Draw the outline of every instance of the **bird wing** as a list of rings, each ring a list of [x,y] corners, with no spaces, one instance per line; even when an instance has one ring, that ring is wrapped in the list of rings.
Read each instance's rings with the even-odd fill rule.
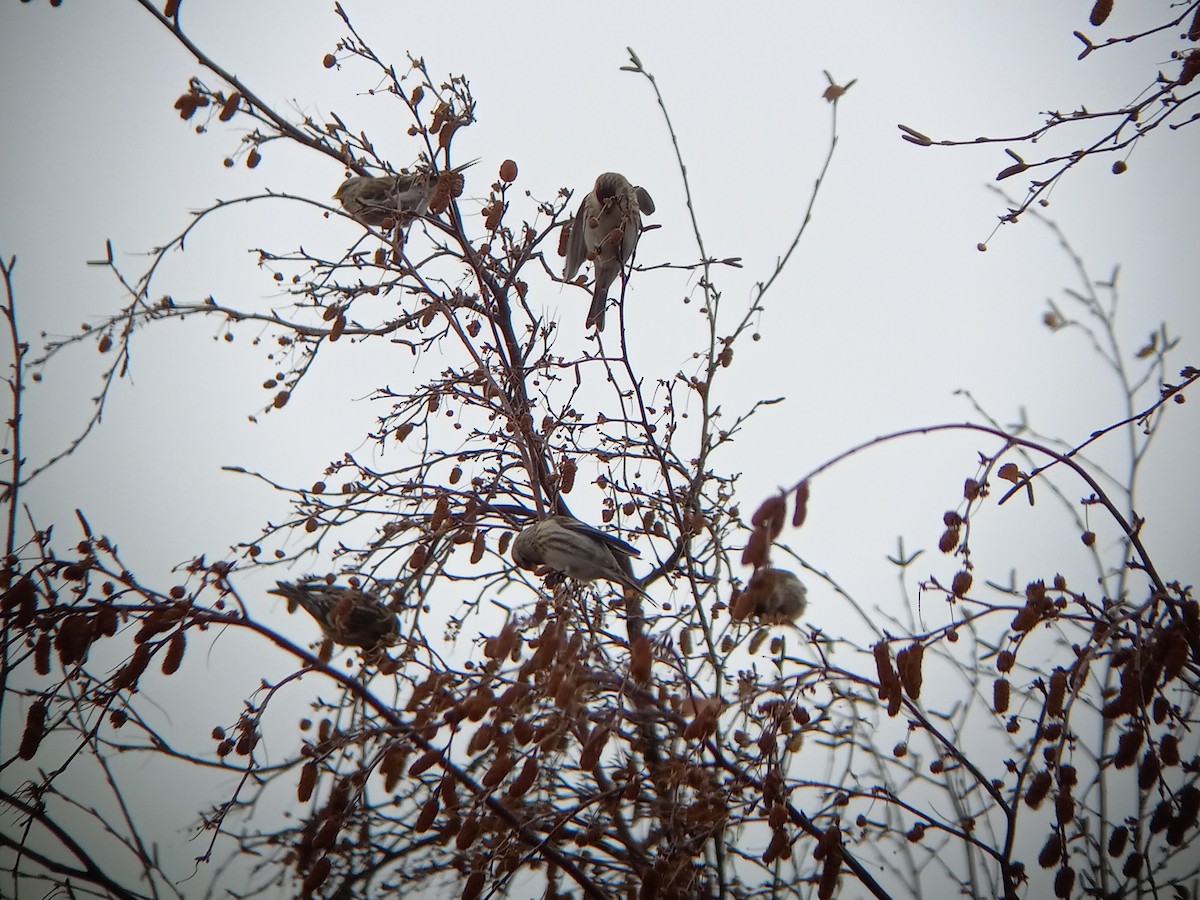
[[[589,208],[594,195],[590,193],[582,201],[570,228],[563,279],[569,280],[574,278],[579,268],[587,258],[586,230]]]
[[[648,215],[655,213],[655,205],[649,193],[642,186],[636,186],[634,191],[640,211]]]
[[[571,530],[589,535],[599,539],[615,554],[621,557],[640,557],[640,551],[620,538],[578,520],[567,517],[561,517],[560,521],[563,526]]]

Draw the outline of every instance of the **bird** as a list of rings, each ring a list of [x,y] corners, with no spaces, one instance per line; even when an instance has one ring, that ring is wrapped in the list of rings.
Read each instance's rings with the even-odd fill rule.
[[[792,571],[771,567],[763,567],[755,571],[739,598],[735,601],[734,618],[743,619],[751,616],[771,624],[786,624],[796,622],[803,614],[807,605],[806,587]]]
[[[570,227],[563,279],[572,280],[585,260],[593,259],[595,272],[593,295],[586,322],[589,329],[593,324],[598,331],[603,331],[609,288],[632,256],[640,235],[643,212],[648,215],[656,211],[653,200],[644,188],[632,185],[625,176],[614,172],[607,172],[598,176],[593,189],[583,200]]]
[[[370,650],[382,644],[394,643],[399,630],[395,614],[375,595],[357,588],[327,584],[323,581],[294,583],[278,581],[277,588],[268,592],[285,597],[292,609],[296,603],[314,618],[328,637],[336,643]]]
[[[638,550],[624,541],[569,516],[552,515],[522,529],[512,544],[510,553],[515,565],[532,572],[542,565],[581,582],[605,579],[644,595],[644,589],[633,575],[629,560],[640,555]]]
[[[438,172],[422,168],[410,173],[382,176],[351,176],[344,181],[333,195],[345,211],[362,224],[372,227],[381,227],[389,224],[405,224],[417,216],[427,213],[442,175],[456,175],[476,161],[471,161],[448,171]]]

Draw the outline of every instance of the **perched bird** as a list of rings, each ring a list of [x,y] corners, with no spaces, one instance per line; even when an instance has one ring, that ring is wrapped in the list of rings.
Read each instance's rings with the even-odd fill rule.
[[[381,227],[388,223],[403,225],[420,215],[427,213],[439,183],[439,175],[458,176],[457,193],[461,193],[461,171],[475,163],[473,161],[441,173],[422,168],[410,173],[385,176],[352,176],[344,181],[333,196],[347,212],[362,224],[373,227]]]
[[[746,587],[734,603],[733,617],[740,620],[752,616],[768,623],[780,624],[795,623],[803,614],[807,606],[806,587],[792,571],[771,567],[766,567],[756,570]]]
[[[380,644],[392,644],[398,632],[398,624],[395,614],[374,595],[356,588],[338,585],[329,585],[321,581],[295,584],[279,581],[276,589],[268,592],[287,598],[291,609],[297,604],[311,615],[330,639],[339,644],[372,650]]]
[[[532,570],[545,566],[571,578],[585,582],[603,578],[644,595],[644,589],[633,575],[629,559],[640,555],[638,550],[624,541],[568,516],[553,515],[524,528],[513,542],[510,551],[514,563],[523,569]]]
[[[595,278],[592,301],[587,318],[587,326],[603,330],[609,288],[632,256],[641,232],[641,213],[652,214],[656,208],[648,192],[640,186],[634,187],[622,174],[607,172],[598,176],[593,189],[583,200],[572,223],[567,245],[564,279],[571,280],[586,259],[594,260]]]

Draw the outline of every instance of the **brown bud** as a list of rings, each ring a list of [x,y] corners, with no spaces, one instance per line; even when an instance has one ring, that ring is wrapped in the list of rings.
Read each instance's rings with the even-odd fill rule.
[[[1050,773],[1046,771],[1039,771],[1032,779],[1025,796],[1025,801],[1030,808],[1037,809],[1047,796],[1051,786],[1052,780]]]
[[[1064,866],[1057,872],[1054,884],[1055,897],[1060,898],[1070,898],[1075,882],[1075,870],[1069,866]]]
[[[1162,737],[1160,741],[1159,751],[1159,755],[1163,764],[1169,766],[1178,766],[1181,759],[1178,746],[1178,739],[1174,734],[1169,734]]]
[[[997,678],[993,684],[993,709],[998,714],[1002,714],[1008,711],[1010,699],[1010,685],[1006,678]]]
[[[1113,760],[1116,768],[1120,769],[1132,766],[1142,745],[1144,734],[1140,724],[1134,723],[1131,729],[1121,734],[1118,740],[1118,746]]]
[[[430,768],[441,759],[441,752],[435,748],[430,748],[409,767],[408,773],[410,777],[414,777],[424,772]]]
[[[47,705],[45,699],[37,699],[29,708],[19,750],[20,758],[27,761],[32,759],[36,754],[39,746],[46,733]]]
[[[955,597],[964,597],[969,591],[973,582],[973,577],[968,571],[963,570],[955,574],[952,583],[952,590]]]
[[[1161,771],[1161,764],[1158,755],[1154,753],[1153,749],[1148,749],[1139,768],[1139,787],[1144,791],[1148,790],[1156,784]]]
[[[510,159],[506,159],[502,163],[499,170],[499,174],[500,180],[506,183],[511,183],[515,181],[518,173],[518,168],[516,162]]]
[[[1123,853],[1127,843],[1129,833],[1127,827],[1122,825],[1113,830],[1108,843],[1107,848],[1108,855],[1113,858],[1119,857]]]
[[[218,116],[220,121],[229,121],[236,114],[241,98],[240,92],[235,91],[226,99]]]
[[[440,808],[436,794],[428,799],[422,807],[420,812],[413,827],[416,833],[422,833],[429,830],[435,821]]]
[[[527,759],[520,772],[507,791],[507,797],[514,800],[524,795],[534,783],[540,767],[536,756]]]
[[[43,676],[49,674],[50,668],[51,639],[49,633],[43,633],[35,644],[34,653],[34,668],[36,673]]]
[[[304,803],[308,802],[312,795],[317,779],[317,765],[313,762],[308,762],[302,767],[297,794],[299,802]]]
[[[482,777],[481,782],[485,787],[492,788],[499,784],[514,768],[516,760],[511,754],[501,753]]]
[[[1047,693],[1046,708],[1047,715],[1054,717],[1061,717],[1063,713],[1065,694],[1067,683],[1067,672],[1061,668],[1055,668],[1051,676]]]
[[[1056,830],[1049,837],[1043,846],[1038,856],[1038,863],[1043,868],[1050,868],[1058,864],[1062,854],[1062,841],[1061,836]]]
[[[186,644],[184,632],[180,631],[173,635],[168,644],[167,650],[162,665],[162,671],[165,676],[173,674],[179,669],[184,653]]]
[[[924,646],[918,642],[910,647],[900,651],[897,655],[896,662],[901,682],[906,693],[914,700],[919,699],[923,681],[922,663],[923,659]]]

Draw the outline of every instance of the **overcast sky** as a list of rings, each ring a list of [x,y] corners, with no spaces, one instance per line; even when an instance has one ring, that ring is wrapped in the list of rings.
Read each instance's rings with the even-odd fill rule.
[[[740,496],[748,507],[851,445],[894,429],[974,418],[958,389],[969,389],[1004,423],[1025,411],[1038,430],[1075,443],[1122,415],[1117,383],[1077,334],[1053,334],[1040,324],[1047,301],[1081,285],[1050,231],[1030,218],[989,238],[1004,203],[985,187],[1010,161],[998,146],[922,149],[899,139],[899,122],[937,139],[1025,133],[1041,123],[1040,110],[1107,109],[1132,100],[1160,70],[1175,71],[1169,40],[1150,50],[1120,47],[1076,62],[1090,3],[773,3],[737,12],[729,3],[372,4],[343,3],[377,53],[402,64],[406,50],[424,57],[434,77],[465,73],[478,100],[478,122],[455,141],[460,159],[482,159],[468,175],[464,208],[475,211],[503,158],[519,162],[518,187],[548,199],[562,186],[585,191],[599,172],[617,169],[650,190],[658,206],[639,261],[691,261],[695,254],[673,149],[646,81],[619,70],[631,45],[658,80],[681,143],[709,253],[743,258],[745,269],[719,273],[726,298],[742,304],[792,240],[829,142],[825,71],[854,86],[839,106],[839,146],[807,236],[766,303],[761,343],[743,345],[723,389],[731,409],[759,396],[785,396],[716,463],[743,474]],[[345,172],[326,157],[269,144],[257,169],[222,167],[241,131],[217,124],[200,136],[171,107],[199,66],[136,3],[7,4],[0,14],[0,255],[17,257],[17,304],[24,339],[40,350],[40,331],[67,335],[125,302],[119,286],[103,268],[87,266],[111,239],[120,266],[138,276],[145,252],[171,238],[211,201],[271,189],[328,201]],[[318,374],[284,411],[249,422],[271,399],[260,383],[274,371],[247,326],[227,345],[217,321],[162,322],[135,341],[132,376],[113,390],[103,424],[80,451],[32,485],[24,497],[40,526],[56,523],[60,549],[76,541],[71,511],[79,506],[146,578],[198,553],[219,557],[285,509],[282,499],[219,467],[233,464],[300,484],[314,482],[328,461],[360,446],[378,411],[362,400],[374,386],[413,377],[409,358],[367,365],[349,344],[322,353]],[[1084,166],[1055,189],[1048,209],[1098,279],[1121,267],[1121,337],[1130,355],[1163,320],[1183,340],[1172,370],[1193,362],[1200,321],[1195,274],[1198,137],[1196,127],[1154,133],[1133,151],[1125,175],[1110,174],[1111,156]],[[814,484],[809,524],[789,541],[811,563],[878,603],[896,595],[886,559],[901,533],[909,546],[932,546],[979,452],[998,449],[977,439],[926,437],[861,456]],[[184,0],[182,23],[192,39],[279,109],[318,116],[334,111],[354,130],[365,129],[396,168],[414,162],[420,150],[364,65],[321,66],[344,31],[329,2]],[[281,202],[226,214],[169,259],[154,289],[191,302],[212,294],[232,306],[269,307],[281,298],[249,249],[354,239],[353,225]],[[1139,499],[1152,551],[1169,577],[1194,581],[1196,418],[1191,404],[1172,408]],[[27,394],[25,448],[32,466],[61,450],[86,422],[103,360],[88,343],[53,360]],[[634,359],[661,359],[651,378],[687,366],[702,328],[686,275],[663,270],[636,279],[627,313]],[[1028,542],[1032,519],[1014,506],[984,512],[996,538],[996,576],[1017,565],[1032,577],[1083,549]],[[553,285],[533,301],[583,336],[584,294]],[[814,585],[811,623],[835,631],[844,614],[835,595]],[[1138,31],[1146,4],[1120,3],[1100,36]],[[1019,176],[1003,185],[1020,196]]]

